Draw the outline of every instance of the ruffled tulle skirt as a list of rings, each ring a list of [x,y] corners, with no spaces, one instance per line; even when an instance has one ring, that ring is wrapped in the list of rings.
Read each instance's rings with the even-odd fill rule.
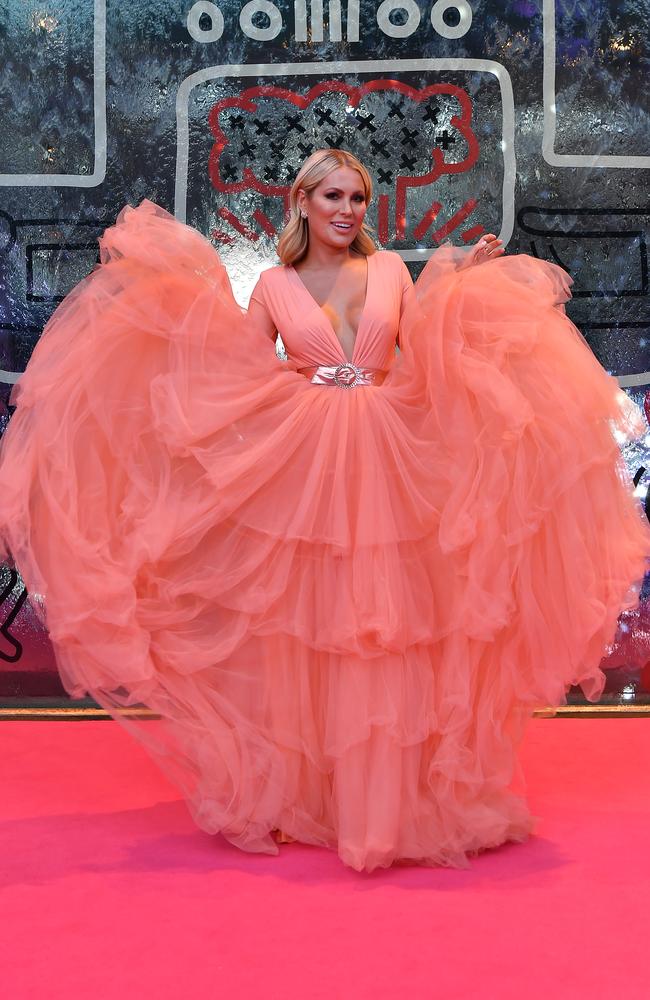
[[[400,354],[383,385],[344,391],[314,386],[275,356],[274,346],[246,323],[218,257],[207,242],[149,203],[126,211],[102,240],[102,265],[67,297],[52,318],[16,391],[17,409],[2,443],[0,533],[32,592],[41,593],[63,681],[72,696],[89,693],[133,731],[181,788],[198,825],[250,851],[276,852],[275,829],[304,842],[335,847],[346,864],[365,870],[403,860],[460,866],[477,850],[526,837],[533,825],[522,792],[515,749],[534,706],[562,703],[570,683],[597,699],[604,679],[598,667],[621,610],[635,604],[650,548],[650,535],[620,455],[615,435],[641,433],[640,419],[563,313],[569,287],[563,271],[521,256],[462,271],[432,263],[417,282],[418,300],[403,316]],[[156,719],[137,720],[122,711],[135,705],[150,708]]]

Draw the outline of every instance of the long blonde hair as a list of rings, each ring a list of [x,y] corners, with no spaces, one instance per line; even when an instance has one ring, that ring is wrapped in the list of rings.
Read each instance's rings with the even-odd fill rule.
[[[290,217],[279,238],[277,252],[282,264],[287,265],[297,263],[306,255],[309,244],[309,233],[307,220],[302,218],[298,205],[298,192],[300,188],[308,195],[329,173],[340,167],[348,167],[359,172],[362,180],[366,205],[370,203],[372,195],[372,180],[366,168],[351,152],[334,148],[325,148],[314,151],[303,163],[292,185],[289,196],[290,210]],[[376,252],[376,247],[371,235],[370,227],[364,222],[350,246],[351,251],[367,256]]]

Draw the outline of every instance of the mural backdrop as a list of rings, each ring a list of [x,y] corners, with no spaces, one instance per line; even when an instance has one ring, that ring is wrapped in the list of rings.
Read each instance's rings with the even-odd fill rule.
[[[561,264],[576,279],[570,311],[598,358],[634,399],[650,411],[650,367],[647,241],[650,213],[646,181],[650,160],[648,85],[650,3],[639,0],[364,0],[214,0],[0,0],[0,422],[6,427],[9,397],[53,308],[97,262],[97,237],[123,206],[148,196],[209,236],[221,253],[243,305],[260,270],[274,261],[275,237],[283,223],[287,193],[299,163],[316,147],[343,145],[370,166],[377,189],[372,221],[379,245],[399,251],[415,274],[440,242],[471,243],[485,230],[499,233],[511,252],[526,252]],[[45,632],[37,616],[39,594],[26,595],[20,576],[6,566],[0,572],[0,696],[6,702],[62,695]],[[633,702],[650,694],[650,587],[639,610],[625,614],[606,661],[609,697]],[[648,506],[650,434],[624,452],[640,498]]]

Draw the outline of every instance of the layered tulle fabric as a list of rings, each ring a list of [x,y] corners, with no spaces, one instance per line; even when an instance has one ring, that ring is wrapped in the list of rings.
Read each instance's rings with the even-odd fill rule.
[[[634,498],[614,434],[639,434],[640,420],[563,313],[568,281],[562,270],[521,256],[461,270],[447,250],[432,259],[400,312],[400,351],[383,385],[344,390],[310,384],[249,321],[235,301],[218,256],[208,242],[148,202],[124,213],[102,239],[102,265],[67,297],[49,323],[16,390],[17,409],[2,444],[0,530],[31,591],[41,593],[63,680],[71,695],[91,694],[133,730],[182,789],[198,825],[248,850],[276,852],[275,828],[302,841],[336,848],[345,863],[365,870],[403,860],[462,866],[473,851],[526,837],[533,824],[518,783],[516,747],[532,707],[563,702],[568,684],[580,683],[591,699],[603,688],[599,663],[622,609],[634,605],[650,548],[648,527]],[[120,710],[140,704],[158,718],[136,722]],[[383,280],[373,286],[373,309],[380,308]],[[386,258],[372,267],[405,267]]]

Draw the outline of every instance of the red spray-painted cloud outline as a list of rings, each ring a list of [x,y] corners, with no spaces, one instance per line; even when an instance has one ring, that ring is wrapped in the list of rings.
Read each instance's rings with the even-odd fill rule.
[[[459,162],[446,162],[443,150],[436,146],[431,149],[432,169],[422,176],[398,175],[396,180],[395,207],[397,238],[403,238],[406,224],[406,200],[408,188],[431,184],[442,175],[466,172],[477,162],[479,154],[479,143],[471,127],[472,106],[470,97],[464,90],[451,84],[439,83],[418,90],[397,80],[380,79],[368,82],[357,88],[340,81],[327,81],[316,84],[304,95],[295,93],[289,89],[272,85],[261,85],[249,88],[236,97],[225,98],[214,105],[209,114],[209,124],[215,140],[209,159],[209,177],[214,188],[223,193],[234,193],[251,189],[263,194],[283,197],[286,206],[290,184],[273,184],[260,180],[249,167],[244,167],[242,180],[229,183],[222,181],[219,166],[220,156],[230,142],[219,125],[219,116],[225,109],[234,108],[250,113],[257,110],[256,98],[271,97],[288,102],[294,107],[303,110],[324,93],[345,93],[350,107],[357,107],[366,94],[381,91],[401,94],[419,103],[439,93],[453,96],[460,104],[461,114],[452,117],[450,123],[464,138],[468,147],[467,157]]]

